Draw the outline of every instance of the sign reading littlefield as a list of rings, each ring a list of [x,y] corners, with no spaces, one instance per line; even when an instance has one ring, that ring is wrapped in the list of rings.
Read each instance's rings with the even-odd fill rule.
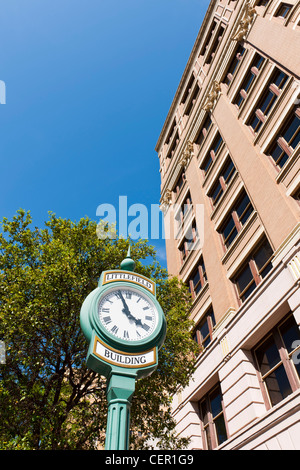
[[[112,282],[119,281],[125,281],[139,285],[140,285],[145,288],[153,294],[155,294],[155,284],[150,280],[145,278],[141,275],[137,275],[133,273],[124,271],[107,271],[109,272],[105,272],[103,279],[103,285],[105,285]]]
[[[128,368],[147,367],[156,363],[156,348],[151,349],[142,353],[135,354],[129,353],[125,353],[109,347],[105,344],[96,336],[94,346],[94,354],[103,360],[117,366],[125,366]]]

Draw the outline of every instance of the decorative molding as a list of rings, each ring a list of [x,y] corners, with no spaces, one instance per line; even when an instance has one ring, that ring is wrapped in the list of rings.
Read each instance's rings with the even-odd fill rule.
[[[167,189],[161,199],[161,203],[160,208],[164,214],[165,213],[166,213],[168,209],[172,202],[172,191],[169,189]]]
[[[208,93],[204,106],[201,108],[204,110],[210,112],[212,111],[215,105],[217,100],[219,97],[221,93],[221,88],[220,83],[216,80],[214,80],[211,88],[209,93]]]
[[[248,0],[245,5],[244,12],[243,16],[234,35],[232,36],[232,40],[237,41],[245,40],[248,34],[256,13],[256,11],[255,7],[251,5],[251,1],[249,0]]]
[[[190,160],[194,154],[194,149],[193,144],[192,142],[188,140],[185,148],[182,154],[182,156],[179,162],[180,166],[184,168],[186,168],[188,165]]]

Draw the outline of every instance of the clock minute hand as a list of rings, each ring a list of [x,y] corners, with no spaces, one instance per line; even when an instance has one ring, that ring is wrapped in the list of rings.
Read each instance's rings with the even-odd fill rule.
[[[124,299],[122,294],[121,291],[117,291],[119,292],[119,295],[123,304],[124,308],[122,310],[127,316],[129,318],[133,318],[131,319],[136,320],[131,313],[125,301],[125,299]]]
[[[118,291],[124,307],[122,310],[126,315],[128,318],[134,320],[136,324],[141,326],[143,329],[145,326],[140,319],[135,318],[131,313],[125,301],[121,292],[122,291]]]

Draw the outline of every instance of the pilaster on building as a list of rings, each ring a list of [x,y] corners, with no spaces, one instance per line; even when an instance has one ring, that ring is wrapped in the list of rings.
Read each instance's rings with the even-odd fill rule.
[[[200,346],[196,369],[188,387],[179,390],[172,400],[178,435],[190,437],[190,449],[300,449],[300,162],[300,2],[272,0],[211,0],[155,148],[160,162],[161,186],[161,202],[167,226],[166,248],[169,274],[178,276],[189,287],[193,301],[190,316],[194,320],[193,338]]]

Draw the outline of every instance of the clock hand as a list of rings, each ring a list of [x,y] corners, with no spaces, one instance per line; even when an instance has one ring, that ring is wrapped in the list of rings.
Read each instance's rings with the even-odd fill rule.
[[[141,326],[144,330],[145,328],[145,324],[143,324],[141,320],[134,317],[131,313],[125,301],[121,292],[122,291],[118,291],[120,297],[122,301],[124,307],[122,310],[123,314],[124,312],[128,318],[134,320],[136,324]]]
[[[122,291],[118,291],[120,297],[122,301],[124,308],[123,307],[122,312],[124,312],[129,319],[134,319],[132,320],[136,321],[136,319],[131,313],[121,292]]]

